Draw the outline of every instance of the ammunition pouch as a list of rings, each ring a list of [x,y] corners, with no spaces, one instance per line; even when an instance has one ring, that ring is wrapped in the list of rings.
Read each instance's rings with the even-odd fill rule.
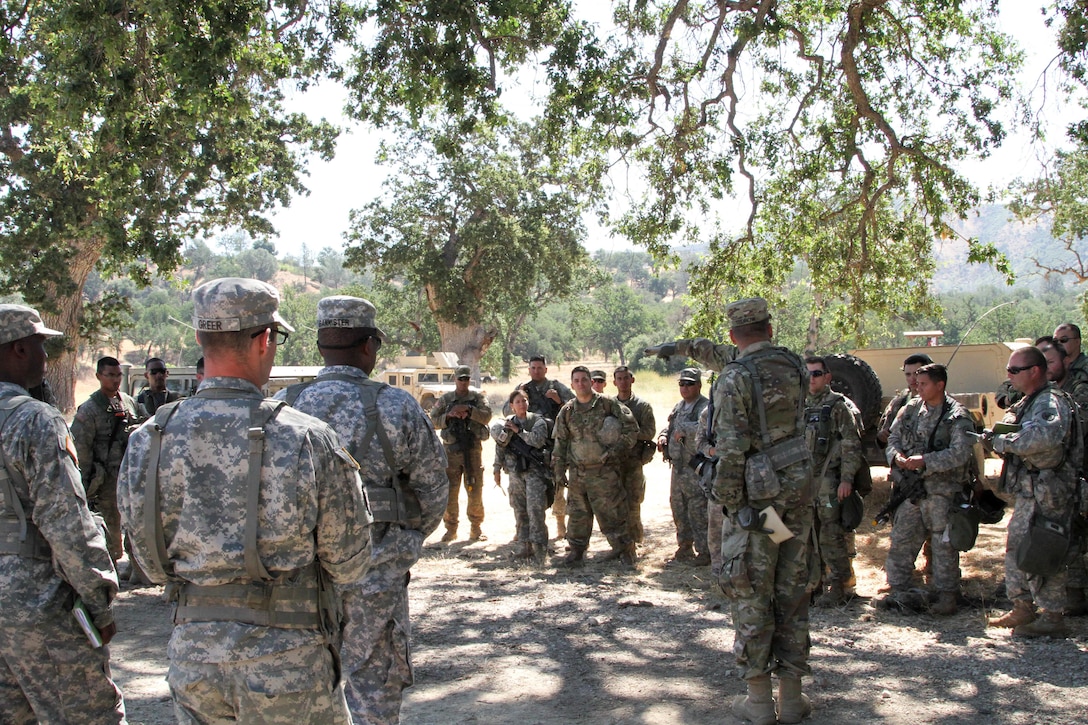
[[[1016,563],[1018,568],[1025,573],[1041,576],[1054,576],[1068,563],[1070,553],[1074,551],[1071,524],[1052,520],[1036,513],[1032,520],[1027,533],[1016,550]]]
[[[418,497],[406,484],[406,480],[390,486],[384,486],[372,484],[364,486],[363,492],[375,523],[396,523],[410,529],[419,529],[422,525],[422,512]],[[408,478],[403,473],[398,478]]]
[[[781,483],[776,473],[794,464],[810,460],[810,455],[805,439],[799,436],[789,438],[755,454],[750,455],[745,461],[745,478],[748,500],[769,500],[778,496],[781,491]]]
[[[48,561],[52,558],[51,547],[31,520],[26,522],[24,533],[22,523],[14,518],[0,518],[0,554],[13,554],[23,558]]]
[[[952,547],[958,551],[965,552],[973,548],[976,540],[981,519],[981,512],[979,508],[973,501],[970,493],[964,493],[953,496],[953,505],[949,508],[947,531],[948,540]]]
[[[722,562],[718,582],[724,596],[729,599],[736,599],[752,595],[754,591],[748,574],[746,556],[751,533],[732,522],[732,531],[722,540]]]

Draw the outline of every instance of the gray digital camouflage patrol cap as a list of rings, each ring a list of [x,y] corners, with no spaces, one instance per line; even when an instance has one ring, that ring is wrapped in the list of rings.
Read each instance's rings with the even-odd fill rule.
[[[317,315],[317,329],[330,328],[348,328],[352,329],[369,328],[376,330],[377,336],[384,342],[388,340],[385,334],[376,323],[376,308],[371,302],[365,299],[351,296],[341,295],[326,297],[319,301]]]
[[[603,382],[607,381],[607,374],[602,370],[592,370],[590,376],[593,381]]]
[[[62,332],[47,327],[43,322],[38,312],[30,307],[18,304],[0,304],[0,344],[4,344],[39,334],[47,336],[63,336]]]
[[[274,287],[258,280],[241,278],[221,278],[202,284],[193,291],[192,298],[194,305],[193,324],[198,332],[234,332],[265,325],[276,324],[288,332],[295,331],[278,312],[279,294]]]
[[[731,303],[727,306],[726,313],[729,320],[731,329],[754,323],[769,321],[771,317],[768,311],[767,301],[760,297],[742,299]]]

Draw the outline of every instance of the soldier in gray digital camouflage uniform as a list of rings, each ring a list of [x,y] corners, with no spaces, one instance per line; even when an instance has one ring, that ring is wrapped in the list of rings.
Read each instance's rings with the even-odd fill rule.
[[[453,541],[456,537],[459,520],[459,493],[463,481],[467,499],[466,515],[470,523],[470,540],[487,540],[481,531],[484,518],[482,444],[490,435],[487,425],[493,415],[486,398],[481,392],[470,390],[471,369],[467,366],[458,366],[455,371],[455,390],[442,394],[430,412],[430,417],[444,444],[447,458],[448,499],[443,519],[446,531],[442,538],[443,543]]]
[[[616,368],[613,374],[613,381],[617,389],[616,400],[629,409],[639,426],[638,435],[628,454],[622,457],[619,463],[620,480],[628,500],[628,530],[632,541],[639,545],[643,540],[644,534],[641,516],[641,506],[645,497],[646,483],[643,467],[651,461],[656,450],[656,423],[652,407],[648,402],[635,395],[632,390],[635,378],[627,366],[621,366]]]
[[[889,467],[895,467],[905,473],[896,486],[911,486],[909,478],[920,475],[922,485],[894,511],[889,549],[885,565],[890,593],[878,603],[884,606],[916,608],[919,603],[910,592],[916,559],[924,543],[929,542],[933,583],[938,595],[937,603],[930,608],[931,613],[943,616],[955,614],[960,590],[959,552],[953,546],[947,534],[953,497],[971,486],[974,424],[967,410],[945,392],[947,373],[945,366],[934,363],[920,367],[917,372],[917,396],[900,410],[891,428],[886,453]]]
[[[355,725],[383,725],[398,722],[404,689],[412,685],[408,588],[409,572],[421,554],[424,539],[436,529],[445,509],[448,489],[445,452],[424,411],[409,393],[369,378],[385,335],[376,323],[376,310],[369,301],[357,297],[335,296],[319,300],[317,313],[318,347],[326,365],[314,380],[281,390],[275,397],[330,424],[358,462],[374,521],[371,530],[371,567],[360,581],[338,586],[344,609],[341,655],[348,704]]]
[[[556,484],[568,486],[568,516],[567,539],[571,550],[562,562],[566,566],[581,566],[589,543],[594,516],[613,550],[604,559],[618,558],[627,565],[634,564],[635,548],[627,526],[627,499],[619,478],[617,463],[621,456],[627,455],[637,436],[638,424],[629,410],[612,398],[595,393],[591,387],[590,371],[584,365],[572,369],[572,386],[575,398],[562,407],[555,423],[553,468]]]
[[[193,396],[165,406],[131,436],[118,483],[123,524],[130,535],[137,560],[154,582],[168,582],[176,605],[167,677],[179,722],[347,723],[351,722],[339,676],[336,643],[340,630],[339,603],[332,586],[359,582],[370,563],[370,521],[356,464],[327,423],[261,395],[279,347],[292,329],[278,312],[279,293],[267,284],[251,279],[226,278],[210,281],[193,290],[194,326],[205,356],[207,376]]]
[[[852,576],[849,552],[848,531],[841,525],[842,502],[852,494],[855,475],[866,463],[863,454],[859,428],[860,413],[850,399],[834,391],[830,386],[832,375],[823,357],[810,357],[805,360],[810,379],[806,407],[806,439],[812,458],[812,470],[816,491],[816,509],[819,522],[819,552],[828,573],[828,588],[816,601],[817,606],[831,606],[843,603],[849,598],[848,583]]]
[[[809,456],[804,437],[804,400],[808,382],[806,367],[794,353],[771,343],[773,332],[765,299],[752,297],[729,304],[730,337],[737,347],[736,361],[725,365],[714,389],[714,427],[717,464],[710,498],[724,509],[721,585],[730,602],[735,635],[734,651],[740,675],[747,683],[747,695],[734,699],[733,714],[759,724],[799,723],[812,709],[801,691],[801,677],[809,673],[808,596],[818,577],[818,561],[814,561],[813,496]],[[777,543],[766,532],[767,506],[780,518],[792,536]],[[779,704],[777,715],[771,689],[772,672],[780,677]]]
[[[671,466],[670,502],[678,547],[673,556],[674,561],[689,563],[694,566],[704,566],[712,563],[711,546],[721,544],[716,538],[713,542],[708,539],[708,499],[700,484],[699,476],[689,463],[699,451],[698,444],[701,418],[708,405],[708,398],[701,393],[701,376],[698,369],[687,368],[680,372],[678,383],[682,400],[674,406],[668,417],[668,426],[659,433],[657,447]]]
[[[528,412],[528,396],[523,390],[515,390],[510,395],[508,401],[513,413],[504,420],[492,425],[491,433],[496,445],[494,475],[496,484],[501,482],[501,471],[505,470],[509,478],[509,499],[515,514],[517,539],[520,547],[514,558],[525,559],[532,558],[538,566],[546,561],[548,537],[546,518],[548,477],[547,473],[548,459],[544,451],[548,436],[548,428],[544,417]],[[524,445],[518,444],[514,437],[518,438]]]
[[[0,605],[0,721],[17,725],[36,723],[126,723],[124,702],[119,690],[110,677],[108,644],[116,632],[112,603],[118,591],[117,577],[102,528],[88,509],[77,465],[75,445],[58,409],[29,397],[27,390],[41,383],[46,367],[45,337],[62,334],[45,326],[36,311],[23,305],[0,304]],[[100,634],[104,646],[93,648],[72,614],[73,602],[78,596]]]
[[[545,357],[541,355],[530,356],[528,368],[530,380],[520,384],[515,388],[525,391],[529,399],[529,412],[540,415],[546,419],[551,430],[561,407],[575,396],[573,392],[565,385],[559,381],[546,377],[548,369]],[[556,485],[556,491],[552,511],[557,526],[557,539],[566,539],[567,512],[565,487]],[[551,450],[553,439],[549,438],[547,449]]]
[[[1005,422],[1019,424],[1019,430],[991,436],[993,450],[1005,457],[1001,479],[1002,491],[1016,495],[1013,517],[1009,522],[1005,561],[1006,590],[1014,608],[1009,613],[989,621],[991,627],[1011,627],[1015,635],[1062,637],[1067,633],[1063,612],[1066,602],[1067,571],[1063,565],[1054,575],[1044,576],[1022,571],[1017,564],[1017,552],[1034,519],[1041,517],[1068,527],[1079,512],[1074,511],[1078,466],[1083,456],[1083,443],[1079,433],[1075,405],[1065,392],[1047,384],[1045,356],[1036,348],[1026,347],[1012,353],[1006,369],[1013,388],[1024,396],[1006,412]]]

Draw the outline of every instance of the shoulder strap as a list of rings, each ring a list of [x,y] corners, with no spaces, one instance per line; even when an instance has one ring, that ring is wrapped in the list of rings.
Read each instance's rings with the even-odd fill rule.
[[[169,572],[165,569],[168,562],[164,532],[161,519],[161,504],[159,488],[159,467],[162,436],[169,420],[179,405],[179,401],[158,408],[154,417],[154,422],[150,429],[150,441],[147,465],[145,473],[144,526],[144,535],[148,545],[148,567],[156,576],[173,578],[172,568]]]
[[[257,538],[259,519],[258,509],[260,488],[260,478],[265,436],[265,428],[281,409],[286,406],[286,402],[269,399],[263,399],[251,411],[250,425],[247,436],[250,442],[247,483],[247,506],[244,537],[244,555],[246,570],[250,578],[255,581],[269,580],[273,579],[260,561],[257,548]]]
[[[27,521],[25,511],[14,487],[13,481],[19,481],[25,484],[25,479],[22,473],[11,464],[5,448],[0,444],[0,456],[2,456],[3,467],[6,474],[3,478],[2,490],[5,501],[5,508],[13,512],[19,523],[19,542],[25,542],[27,537]],[[0,399],[0,433],[6,425],[8,420],[17,408],[35,399],[28,395],[17,394]]]
[[[766,411],[763,391],[756,360],[777,353],[787,353],[783,356],[797,369],[802,392],[799,396],[798,401],[797,421],[795,425],[794,436],[798,435],[798,431],[804,431],[804,412],[805,408],[804,379],[806,372],[804,365],[799,363],[799,358],[786,348],[775,346],[757,352],[752,355],[737,359],[728,364],[742,365],[750,374],[753,388],[753,396],[755,400],[760,422],[762,443],[764,448],[769,448],[772,444],[766,418]]]

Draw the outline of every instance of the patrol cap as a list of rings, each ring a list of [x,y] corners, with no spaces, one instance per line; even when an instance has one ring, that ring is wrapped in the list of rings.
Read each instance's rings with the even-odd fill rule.
[[[329,328],[374,329],[378,337],[384,342],[388,341],[386,335],[376,324],[376,308],[371,302],[365,299],[346,295],[340,295],[322,298],[318,304],[317,317],[317,329]]]
[[[592,370],[590,376],[592,381],[607,381],[607,376],[604,370]]]
[[[701,374],[699,369],[695,368],[684,368],[679,375],[679,381],[684,382],[684,381],[691,382],[701,382]]]
[[[771,319],[766,300],[760,297],[753,297],[731,302],[726,309],[726,313],[730,322],[731,329],[750,324],[768,321]]]
[[[462,379],[471,379],[471,368],[468,366],[462,365],[456,367],[455,372],[455,378],[459,380]]]
[[[0,344],[4,344],[39,334],[47,336],[60,336],[64,333],[45,326],[38,312],[32,308],[24,305],[14,304],[0,304]]]
[[[193,291],[192,298],[194,305],[193,324],[198,332],[234,332],[264,325],[277,324],[289,333],[295,331],[278,312],[279,294],[274,287],[258,280],[241,278],[220,278],[201,285]]]

